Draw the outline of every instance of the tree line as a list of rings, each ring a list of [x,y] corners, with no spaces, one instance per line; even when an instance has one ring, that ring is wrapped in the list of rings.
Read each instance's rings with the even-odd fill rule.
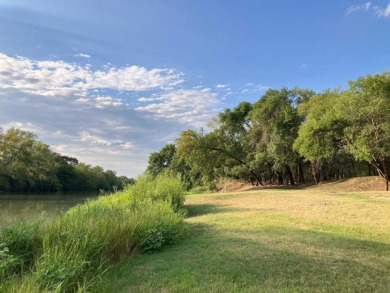
[[[50,150],[49,146],[39,141],[36,135],[32,132],[13,128],[5,131],[0,128],[0,191],[16,191],[21,192],[44,191],[99,191],[101,190],[110,191],[116,188],[120,189],[124,186],[135,181],[124,176],[118,177],[114,171],[106,170],[99,166],[94,167],[80,162],[75,158],[64,156]]]
[[[182,132],[174,144],[167,144],[160,151],[150,154],[147,172],[154,176],[166,170],[181,174],[183,182],[190,188],[197,185],[207,185],[212,188],[219,179],[227,175],[231,178],[250,181],[253,185],[276,184],[289,184],[304,183],[311,179],[317,183],[323,180],[339,179],[360,176],[368,176],[377,174],[384,179],[386,191],[389,187],[390,157],[390,71],[381,74],[365,76],[349,82],[347,89],[330,89],[317,93],[309,89],[269,89],[254,103],[242,102],[232,109],[226,109],[218,114],[208,125],[209,131],[188,129]]]

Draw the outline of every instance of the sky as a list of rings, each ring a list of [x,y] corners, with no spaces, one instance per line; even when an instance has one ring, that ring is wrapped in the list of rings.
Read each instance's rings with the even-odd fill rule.
[[[76,157],[85,163],[116,171],[120,175],[135,177],[146,169],[149,154],[174,141],[183,130],[206,127],[211,118],[224,109],[234,107],[242,101],[255,102],[269,88],[295,87],[308,88],[318,92],[328,88],[346,87],[349,80],[390,70],[390,1],[301,1],[259,0],[255,1],[211,0],[205,1],[183,0],[82,0],[55,1],[51,0],[0,0],[0,127],[7,129],[14,127],[32,131],[55,151],[65,155]]]

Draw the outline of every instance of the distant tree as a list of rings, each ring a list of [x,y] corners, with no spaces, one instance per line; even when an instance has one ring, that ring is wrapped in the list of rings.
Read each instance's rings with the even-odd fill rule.
[[[53,191],[62,190],[66,191],[89,190],[113,190],[114,186],[120,188],[129,182],[133,182],[130,179],[117,177],[115,172],[109,170],[105,171],[99,166],[94,167],[81,163],[75,158],[60,155],[50,150],[49,146],[40,142],[34,133],[14,128],[11,128],[5,132],[0,129],[0,191]]]

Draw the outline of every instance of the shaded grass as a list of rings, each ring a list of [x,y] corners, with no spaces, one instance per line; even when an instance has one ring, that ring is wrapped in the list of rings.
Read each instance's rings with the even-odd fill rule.
[[[360,194],[348,196],[325,192],[285,190],[266,190],[225,195],[224,194],[191,196],[187,204],[191,216],[186,221],[192,236],[177,245],[168,247],[156,254],[143,255],[124,262],[106,274],[98,292],[388,292],[390,285],[390,216],[387,193],[380,194],[383,199],[379,199],[378,194]]]

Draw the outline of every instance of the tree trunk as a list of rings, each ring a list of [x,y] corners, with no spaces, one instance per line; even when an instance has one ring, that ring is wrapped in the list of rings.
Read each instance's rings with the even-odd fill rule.
[[[304,184],[305,183],[304,174],[303,170],[302,163],[298,163],[298,181],[300,184]]]
[[[322,164],[321,161],[318,159],[316,159],[311,162],[311,169],[313,177],[315,181],[316,185],[318,185],[320,181],[321,171],[320,173]]]
[[[295,184],[292,172],[289,166],[287,165],[286,164],[285,168],[288,178],[290,182],[290,185],[295,185]]]
[[[278,185],[283,185],[283,175],[279,172],[277,172],[278,180]]]
[[[371,167],[370,163],[369,165],[368,163],[368,176],[372,176]]]
[[[224,153],[241,164],[243,167],[247,167],[247,166],[246,162],[238,158],[232,154],[225,150],[217,147],[211,147],[210,150],[218,151]],[[257,185],[259,185],[263,186],[263,184],[261,180],[254,171],[255,170],[250,170],[251,173],[255,178],[257,182]]]
[[[385,176],[386,186],[386,191],[389,191],[389,177],[387,165],[386,161],[385,161],[382,163],[383,167]]]
[[[385,181],[385,187],[386,191],[389,191],[389,176],[387,167],[386,160],[382,160],[384,161],[373,161],[371,162],[372,166],[374,166],[377,171],[379,176],[383,178]]]
[[[259,185],[264,186],[262,182],[261,178],[258,177],[256,173],[252,170],[251,169],[251,173],[255,178],[257,182],[256,184],[257,186]]]

